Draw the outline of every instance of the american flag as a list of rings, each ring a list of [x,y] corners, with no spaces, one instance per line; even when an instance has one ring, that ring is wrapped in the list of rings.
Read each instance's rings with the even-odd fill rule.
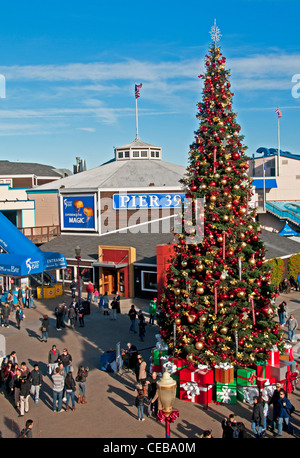
[[[278,113],[278,118],[282,117],[282,113],[279,109],[279,108],[274,112],[277,113]]]
[[[135,97],[136,99],[140,97],[140,90],[142,87],[142,83],[138,85],[135,85]]]

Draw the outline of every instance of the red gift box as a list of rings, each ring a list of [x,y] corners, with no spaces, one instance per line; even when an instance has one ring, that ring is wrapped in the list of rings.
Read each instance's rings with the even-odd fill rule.
[[[279,365],[279,350],[277,349],[273,349],[268,351],[267,350],[267,354],[271,357],[268,360],[268,362],[270,366],[274,366]]]
[[[283,354],[284,356],[288,356],[289,358],[288,360],[292,362],[294,361],[293,348],[293,346],[291,345],[287,345],[286,343],[285,348]]]
[[[168,362],[170,362],[173,364],[175,364],[178,369],[173,375],[179,375],[179,373],[182,369],[186,368],[189,364],[188,361],[182,358],[171,356],[170,358],[169,356]]]
[[[255,364],[256,373],[257,377],[267,379],[269,379],[271,375],[271,366],[265,363],[261,363],[263,364]]]
[[[154,372],[159,373],[163,373],[163,370],[162,365],[157,365],[153,364],[152,367],[152,373]]]
[[[265,378],[257,377],[256,381],[256,385],[261,388],[264,388],[266,381],[268,385],[271,385],[275,383],[275,378],[271,377],[266,379]]]
[[[207,366],[202,366],[198,368],[196,368],[193,366],[189,366],[189,367],[182,369],[179,374],[180,376],[180,382],[183,383],[189,381],[196,382],[205,386],[205,385],[209,385],[214,383],[214,374],[213,369]]]
[[[186,382],[180,384],[180,396],[179,394],[180,399],[190,402],[202,404],[209,404],[212,400],[213,394],[213,385],[202,386],[197,384],[196,382]]]

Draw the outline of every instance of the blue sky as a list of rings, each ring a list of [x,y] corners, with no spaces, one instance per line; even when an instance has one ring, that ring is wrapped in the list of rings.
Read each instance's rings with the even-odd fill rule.
[[[281,125],[281,150],[300,154],[299,134],[300,102],[292,75],[300,75],[299,0],[253,0],[201,2],[197,0],[136,2],[116,0],[112,2],[95,1],[25,2],[18,1],[2,4],[0,35],[0,72],[6,79],[6,98],[0,98],[0,158],[15,161],[38,162],[71,169],[77,156],[85,159],[88,168],[93,168],[113,157],[113,148],[135,140],[135,108],[134,83],[142,83],[141,96],[138,100],[139,120],[139,133],[142,140],[163,147],[163,160],[183,165],[187,164],[189,146],[198,127],[196,104],[202,99],[202,84],[198,77],[203,70],[204,59],[211,42],[209,33],[215,18],[221,31],[221,50],[226,59],[226,67],[231,69],[231,83],[234,94],[233,107],[245,137],[244,141],[250,156],[261,146],[277,148],[277,105],[282,109]]]

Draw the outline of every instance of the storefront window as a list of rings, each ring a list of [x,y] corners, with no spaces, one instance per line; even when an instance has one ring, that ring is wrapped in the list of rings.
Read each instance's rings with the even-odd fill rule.
[[[80,274],[84,282],[89,282],[89,281],[93,282],[93,269],[91,268],[81,268],[80,266]]]
[[[148,271],[142,271],[142,290],[149,291],[157,291],[157,276],[156,272]]]
[[[74,267],[72,266],[68,266],[65,270],[65,280],[70,281],[74,278]],[[59,272],[60,275],[60,279],[62,279],[62,271]]]

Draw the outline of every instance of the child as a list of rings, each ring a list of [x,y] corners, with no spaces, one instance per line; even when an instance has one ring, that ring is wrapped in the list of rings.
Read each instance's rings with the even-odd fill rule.
[[[145,397],[143,389],[141,385],[138,385],[137,388],[137,394],[135,402],[136,406],[138,410],[138,421],[144,421],[144,397]]]

